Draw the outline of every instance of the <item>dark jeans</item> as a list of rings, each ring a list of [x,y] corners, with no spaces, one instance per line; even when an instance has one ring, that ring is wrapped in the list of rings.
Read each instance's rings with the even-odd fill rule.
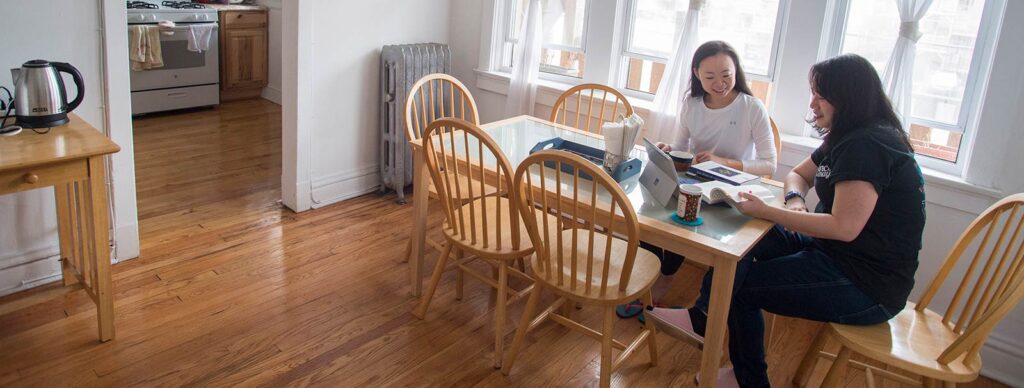
[[[767,365],[764,359],[764,325],[762,309],[772,313],[811,320],[858,325],[867,325],[885,322],[897,313],[877,303],[855,286],[835,264],[827,252],[812,238],[788,231],[776,225],[737,265],[732,302],[728,317],[729,353],[740,387],[769,387]],[[703,336],[705,332],[712,277],[710,270],[704,278],[700,296],[690,314],[696,332]]]

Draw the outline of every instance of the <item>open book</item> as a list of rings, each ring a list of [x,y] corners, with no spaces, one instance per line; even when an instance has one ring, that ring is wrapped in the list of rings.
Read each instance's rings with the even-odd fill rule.
[[[712,204],[716,204],[725,201],[731,205],[744,200],[739,197],[739,192],[748,192],[766,201],[774,198],[774,195],[767,189],[759,185],[747,185],[735,186],[719,181],[710,181],[696,184],[702,188],[702,199],[705,203]]]

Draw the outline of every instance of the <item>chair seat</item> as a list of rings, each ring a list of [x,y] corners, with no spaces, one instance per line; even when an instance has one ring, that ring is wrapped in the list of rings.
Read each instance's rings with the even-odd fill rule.
[[[922,312],[914,311],[914,304],[908,302],[907,306],[896,316],[885,323],[867,326],[844,325],[832,323],[830,327],[834,335],[845,346],[856,352],[871,358],[916,374],[946,381],[959,382],[968,382],[974,380],[980,372],[981,360],[977,354],[972,357],[963,356],[946,365],[936,361],[942,352],[957,339],[957,335],[950,326],[942,322],[942,316],[926,309]]]
[[[484,192],[481,193],[479,180],[470,180],[466,175],[459,175],[455,178],[459,180],[458,186],[459,190],[452,197],[460,200],[461,201],[467,201],[483,197],[483,196],[495,194],[497,191],[495,187],[490,185],[484,185]],[[434,198],[439,198],[437,189],[432,182],[428,182],[428,195]]]
[[[563,266],[563,284],[559,285],[557,275],[547,276],[536,255],[531,256],[532,269],[537,273],[537,281],[543,281],[556,292],[567,294],[592,301],[616,304],[636,299],[642,294],[651,288],[660,274],[660,262],[655,254],[638,246],[628,287],[625,291],[619,291],[619,281],[628,244],[626,241],[612,237],[608,281],[606,295],[600,295],[600,274],[604,267],[605,250],[608,237],[600,233],[594,233],[593,254],[594,258],[592,282],[588,293],[585,283],[587,279],[586,259],[589,247],[588,231],[580,230],[577,234],[577,244],[565,243],[562,254],[563,263],[570,263],[573,252],[577,255],[579,264],[575,276],[578,281],[574,290],[569,280],[574,275],[569,264]],[[550,259],[554,269],[557,265],[557,256],[558,244],[552,243],[550,249]],[[572,229],[561,231],[563,241],[572,242]]]
[[[520,219],[519,226],[519,248],[514,250],[509,199],[502,197],[489,196],[471,201],[455,211],[455,216],[463,218],[461,222],[469,229],[471,225],[477,226],[463,239],[457,231],[452,229],[449,222],[445,221],[443,228],[445,234],[448,239],[460,247],[475,255],[498,259],[514,259],[523,257],[534,249],[524,223]],[[552,226],[558,221],[554,216],[544,214],[538,210],[537,217],[548,217]],[[487,212],[487,227],[484,226],[484,216],[482,211],[485,206]],[[486,232],[488,244],[484,244],[484,236]],[[501,243],[499,249],[498,236],[499,229]],[[500,227],[499,224],[498,209],[500,209]],[[486,205],[481,207],[482,201],[486,201]]]

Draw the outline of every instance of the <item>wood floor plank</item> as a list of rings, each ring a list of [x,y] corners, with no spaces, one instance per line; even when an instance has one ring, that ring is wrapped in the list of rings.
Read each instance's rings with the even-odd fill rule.
[[[95,308],[81,291],[36,304],[33,295],[61,292],[52,284],[0,300],[28,300],[0,312],[0,386],[408,386],[475,386],[480,387],[597,386],[600,344],[589,338],[549,321],[531,333],[510,377],[493,368],[493,302],[488,288],[470,279],[462,302],[454,299],[454,274],[445,274],[425,320],[418,320],[409,313],[419,300],[408,295],[407,265],[402,257],[410,228],[411,206],[396,205],[394,194],[371,194],[297,215],[280,206],[280,107],[262,100],[246,100],[182,114],[150,116],[134,120],[141,258],[113,265],[117,339],[100,345],[95,339]],[[659,333],[660,366],[651,368],[642,349],[613,376],[613,386],[650,387],[691,386],[701,358],[698,350]],[[819,324],[783,317],[768,357],[773,384],[785,387]],[[685,264],[663,301],[672,304],[692,304],[703,270]],[[616,322],[616,336],[622,341],[641,332],[636,318]],[[572,315],[587,325],[597,327],[602,319],[597,308],[585,307]],[[523,308],[519,302],[509,307],[505,336],[510,341]],[[440,239],[441,208],[432,205],[428,222],[431,238]],[[850,372],[844,386],[862,387],[861,375]],[[1003,386],[983,377],[969,387]],[[820,363],[811,382],[822,380],[826,365]],[[426,264],[430,269],[437,255],[429,253]]]

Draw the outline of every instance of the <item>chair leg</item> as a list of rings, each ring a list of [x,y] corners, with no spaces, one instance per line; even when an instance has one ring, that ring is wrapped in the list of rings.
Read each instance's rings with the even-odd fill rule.
[[[497,369],[501,368],[502,360],[504,353],[504,343],[508,287],[508,270],[509,262],[501,260],[499,268],[497,297],[496,301],[495,322],[494,328],[495,332],[495,341],[494,368]]]
[[[828,337],[827,327],[821,327],[813,342],[806,352],[793,378],[793,384],[799,387],[803,387],[807,385],[810,376],[820,356],[820,350],[823,348]]]
[[[765,354],[767,354],[769,350],[774,337],[775,327],[778,316],[774,314],[764,311],[763,313],[765,325],[764,338],[764,344]]]
[[[516,329],[516,333],[510,349],[502,366],[502,374],[506,376],[508,375],[519,352],[532,320],[540,297],[543,287],[538,281],[534,286],[530,293],[519,323]]]
[[[610,387],[611,370],[613,359],[612,348],[613,330],[614,322],[616,318],[614,311],[614,306],[605,307],[603,328],[602,328],[600,376],[600,388],[606,388]]]
[[[829,370],[822,384],[822,388],[831,388],[838,387],[842,381],[842,377],[847,367],[851,354],[851,350],[844,346],[842,346],[835,360]]]
[[[461,266],[456,268],[456,290],[455,299],[459,301],[463,300],[464,278],[464,271]],[[457,252],[456,257],[459,262],[465,257],[465,253],[462,249],[458,249]]]
[[[412,243],[413,239],[410,237],[407,241],[405,253],[403,257],[402,263],[408,263],[410,260],[412,252]],[[411,231],[410,234],[411,236]]]
[[[431,281],[427,290],[423,295],[420,304],[413,314],[418,318],[423,319],[432,297],[440,281],[442,275],[444,271],[449,254],[451,253],[452,245],[448,244],[438,259]]]
[[[656,367],[658,363],[658,353],[656,341],[656,329],[651,319],[645,319],[645,329],[649,331],[649,334],[647,339],[647,343],[650,355],[651,365]],[[649,290],[645,297],[645,302],[649,305],[653,306],[653,298],[652,294]]]
[[[954,382],[944,381],[941,383],[943,388],[956,388],[957,384]]]

